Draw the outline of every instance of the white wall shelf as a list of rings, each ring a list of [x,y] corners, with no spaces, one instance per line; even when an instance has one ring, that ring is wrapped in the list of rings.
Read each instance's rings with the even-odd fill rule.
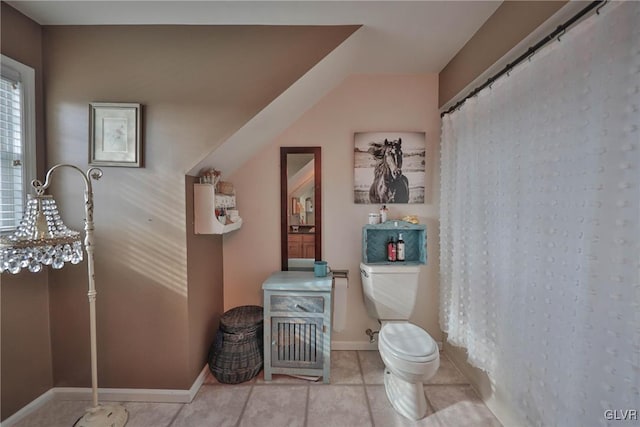
[[[194,230],[195,234],[224,234],[241,228],[242,224],[242,220],[240,217],[237,221],[227,224],[222,224],[215,216],[216,201],[214,184],[200,184],[196,183],[194,186]]]

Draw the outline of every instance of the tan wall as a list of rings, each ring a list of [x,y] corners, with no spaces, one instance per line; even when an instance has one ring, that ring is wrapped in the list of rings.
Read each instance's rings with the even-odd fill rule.
[[[303,27],[229,26],[217,27],[195,26],[64,26],[43,28],[48,149],[49,165],[63,161],[87,167],[88,104],[93,101],[136,102],[144,103],[145,169],[104,168],[104,178],[95,185],[96,261],[99,373],[101,387],[188,388],[205,362],[203,356],[222,296],[219,282],[204,283],[202,277],[223,267],[219,252],[210,258],[186,262],[189,246],[200,247],[188,234],[184,173],[200,158],[249,119],[353,31],[353,27]],[[54,384],[58,386],[88,386],[90,377],[85,264],[51,272],[51,311]],[[82,228],[82,185],[78,176],[62,171],[52,189],[63,211],[65,221],[75,228]],[[210,305],[191,302],[190,291]],[[203,246],[216,248],[215,240]],[[214,313],[203,313],[212,306]]]
[[[0,342],[1,352],[1,371],[0,384],[2,421],[52,387],[52,368],[49,325],[49,295],[47,287],[47,272],[35,274],[24,271],[15,276],[5,273],[0,276],[1,296],[0,302],[1,318]]]
[[[378,205],[356,205],[353,201],[353,136],[356,131],[425,131],[427,138],[427,155],[426,204],[390,205],[390,219],[415,213],[427,226],[429,263],[421,269],[418,302],[412,319],[439,340],[441,335],[437,319],[438,295],[438,234],[439,118],[437,110],[437,75],[355,75],[348,78],[309,110],[269,146],[257,154],[230,178],[236,188],[237,202],[243,221],[243,228],[224,237],[224,283],[225,309],[244,304],[262,304],[261,284],[272,272],[280,269],[279,146],[322,146],[323,256],[333,268],[350,269],[347,328],[333,335],[333,341],[368,343],[364,330],[377,327],[377,323],[368,317],[364,307],[359,269],[361,254],[361,228],[366,223],[368,213],[378,209]]]
[[[194,235],[193,214],[193,185],[196,181],[195,177],[186,176],[186,184],[187,252],[188,296],[189,330],[189,345],[190,351],[189,368],[190,376],[196,377],[202,369],[212,342],[219,324],[219,319],[223,312],[223,273],[222,269],[223,239],[221,235]]]
[[[563,0],[556,1],[505,1],[445,67],[439,74],[440,83],[439,90],[439,107],[443,105],[455,96],[477,77],[522,40],[553,14],[567,3]]]
[[[0,321],[1,325],[0,340],[1,355],[0,392],[0,419],[3,420],[49,389],[52,384],[52,368],[49,326],[49,301],[47,273],[32,274],[24,272],[16,276],[7,273],[0,276]],[[42,84],[42,60],[41,55],[42,35],[40,26],[2,1],[0,14],[1,20],[0,49],[3,54],[35,69],[36,109],[36,145],[37,169],[40,173],[44,167],[44,126]]]

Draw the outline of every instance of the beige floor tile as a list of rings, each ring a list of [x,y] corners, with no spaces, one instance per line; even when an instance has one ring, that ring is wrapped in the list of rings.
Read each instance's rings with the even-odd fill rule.
[[[408,419],[396,412],[388,400],[385,389],[383,385],[367,385],[366,388],[375,427],[444,427],[439,421],[433,412],[429,406],[425,418],[416,421]]]
[[[216,385],[220,384],[218,380],[215,377],[210,370],[208,370],[204,380],[203,383],[203,384],[208,385]]]
[[[433,407],[439,420],[446,426],[467,427],[501,427],[500,423],[480,399],[475,392],[470,386],[442,385],[434,385],[432,386],[425,386],[426,395]]]
[[[358,351],[358,355],[359,357],[365,384],[384,384],[384,364],[380,356],[378,351]]]
[[[331,385],[318,384],[287,375],[274,375],[273,382],[265,383],[263,370],[255,379],[238,385],[220,384],[210,373],[193,402],[189,404],[149,403],[127,402],[123,404],[129,411],[128,427],[197,427],[236,426],[251,427],[288,426],[328,427],[363,426],[390,427],[418,426],[425,427],[498,427],[500,423],[477,396],[464,377],[445,355],[441,353],[441,366],[438,372],[424,388],[430,404],[430,412],[426,418],[413,422],[396,413],[388,401],[383,385],[384,365],[377,351],[333,351]],[[50,401],[18,423],[16,427],[70,427],[90,405],[90,401]]]
[[[332,384],[363,384],[363,379],[360,370],[357,353],[356,351],[331,351],[331,359],[330,382]],[[322,384],[321,380],[315,384]]]
[[[440,365],[438,370],[434,376],[425,383],[427,384],[451,384],[466,385],[470,383],[451,361],[445,353],[440,352]]]
[[[185,404],[179,413],[171,427],[212,427],[235,426],[239,419],[248,397],[251,386],[247,385],[235,385],[231,386],[223,385],[218,386],[203,386],[191,403]]]
[[[134,402],[126,402],[122,404],[127,410],[129,415],[126,427],[146,427],[150,426],[163,427],[169,426],[182,406],[184,404],[172,403],[156,403]]]
[[[309,404],[307,422],[307,427],[371,427],[372,425],[363,386],[339,385],[309,386]]]
[[[91,401],[58,401],[50,400],[34,412],[17,423],[14,427],[68,427],[73,425],[84,414],[86,409],[91,407]]]
[[[301,427],[305,425],[305,418],[308,393],[308,386],[294,385],[258,385],[253,388],[239,425],[241,427],[252,427],[256,426],[265,427]]]
[[[209,369],[202,384],[209,385],[228,385],[230,384],[221,383],[213,374]],[[249,385],[255,383],[256,381],[257,376],[253,378],[240,384],[245,385]]]
[[[278,374],[272,374],[272,381],[268,382],[264,380],[264,370],[262,370],[255,379],[255,384],[258,385],[280,384],[305,385],[315,382],[310,380],[299,378],[294,376]],[[319,377],[318,382],[322,383],[322,377]]]

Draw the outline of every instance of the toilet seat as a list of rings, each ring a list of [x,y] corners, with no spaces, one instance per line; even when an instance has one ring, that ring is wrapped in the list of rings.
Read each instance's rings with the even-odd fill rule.
[[[408,322],[395,322],[384,325],[379,334],[379,343],[385,350],[390,352],[394,356],[407,362],[422,363],[430,362],[439,357],[438,346],[431,336],[421,328]]]

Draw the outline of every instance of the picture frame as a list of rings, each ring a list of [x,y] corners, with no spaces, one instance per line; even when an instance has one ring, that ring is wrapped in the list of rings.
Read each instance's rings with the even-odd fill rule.
[[[422,131],[391,131],[387,132],[354,132],[354,204],[422,204],[425,200],[426,156],[426,133]]]
[[[117,103],[91,102],[90,106],[89,119],[89,165],[98,166],[133,167],[143,167],[141,130],[142,126],[142,105],[138,103]]]

